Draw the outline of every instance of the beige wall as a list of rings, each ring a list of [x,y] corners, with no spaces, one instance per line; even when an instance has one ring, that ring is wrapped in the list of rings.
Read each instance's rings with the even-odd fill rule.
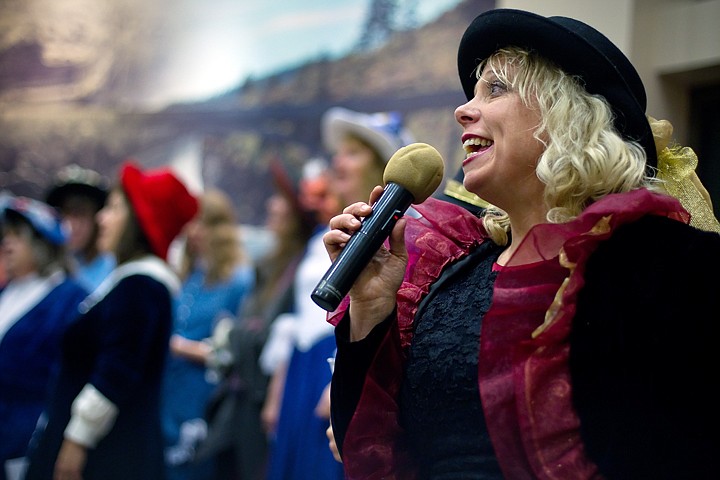
[[[628,56],[632,54],[630,47],[632,42],[633,14],[633,0],[498,0],[496,5],[500,8],[513,8],[531,11],[546,16],[558,15],[572,17],[585,22],[599,30],[612,40]]]
[[[657,117],[670,119],[675,127],[675,138],[687,144],[689,97],[691,87],[702,84],[720,84],[720,0],[638,0],[639,22],[634,54],[632,58],[645,82],[648,95],[649,112]]]
[[[720,0],[498,0],[497,6],[503,8],[517,8],[531,11],[544,15],[563,15],[580,19],[600,30],[616,43],[634,63],[644,81],[648,97],[648,113],[654,117],[670,119],[675,128],[674,137],[682,143],[687,143],[689,95],[690,87],[700,84],[720,84]]]

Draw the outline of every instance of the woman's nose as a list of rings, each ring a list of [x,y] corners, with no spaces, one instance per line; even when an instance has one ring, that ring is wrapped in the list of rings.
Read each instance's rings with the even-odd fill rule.
[[[473,102],[474,99],[472,99],[467,102],[457,107],[455,111],[455,118],[457,122],[461,125],[465,125],[473,122],[477,120],[478,116],[478,110],[474,107]]]

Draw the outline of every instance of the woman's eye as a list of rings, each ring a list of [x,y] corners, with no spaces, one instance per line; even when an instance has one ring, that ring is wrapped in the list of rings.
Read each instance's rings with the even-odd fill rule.
[[[490,96],[496,96],[506,92],[507,90],[505,84],[498,80],[495,80],[488,83],[488,91]]]

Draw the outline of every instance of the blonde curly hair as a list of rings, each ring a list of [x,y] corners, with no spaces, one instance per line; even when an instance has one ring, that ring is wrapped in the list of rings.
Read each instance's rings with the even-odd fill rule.
[[[624,140],[614,127],[612,110],[604,97],[589,94],[578,77],[569,75],[546,59],[521,48],[510,47],[499,50],[477,67],[476,75],[479,79],[484,69],[489,69],[513,92],[518,93],[524,106],[539,110],[541,121],[533,135],[547,147],[537,161],[536,175],[545,186],[544,201],[547,211],[546,220],[552,223],[563,223],[573,219],[592,203],[608,194],[624,192],[643,187],[659,190],[659,180],[646,174],[646,153],[638,142]],[[492,239],[501,246],[507,244],[510,225],[507,214],[491,204],[484,213],[485,226]]]

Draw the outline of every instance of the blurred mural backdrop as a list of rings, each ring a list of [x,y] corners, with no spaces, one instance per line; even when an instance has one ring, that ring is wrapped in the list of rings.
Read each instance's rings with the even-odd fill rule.
[[[168,164],[177,169],[195,191],[215,185],[232,195],[242,224],[259,225],[264,221],[264,201],[272,190],[268,169],[270,159],[281,159],[296,176],[303,161],[314,156],[327,156],[320,142],[319,118],[328,107],[339,105],[362,111],[399,111],[417,140],[436,146],[446,161],[446,178],[456,171],[462,154],[452,110],[464,100],[456,72],[456,48],[468,21],[496,4],[486,0],[286,0],[282,2],[247,0],[1,0],[0,9],[0,189],[41,199],[56,170],[71,162],[90,167],[112,178],[120,162],[132,157],[148,167]]]

